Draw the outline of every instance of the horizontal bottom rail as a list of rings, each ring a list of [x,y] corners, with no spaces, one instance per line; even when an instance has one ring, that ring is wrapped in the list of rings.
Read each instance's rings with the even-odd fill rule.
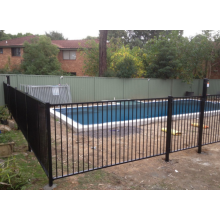
[[[59,179],[74,175],[81,174],[92,171],[101,169],[106,168],[112,167],[118,165],[127,164],[125,163],[133,162],[145,159],[153,158],[153,157],[165,155],[165,153],[161,153],[163,154],[156,154],[152,156],[139,158],[133,160],[129,160],[124,162],[114,164],[100,167],[96,168],[94,168],[87,170],[77,172],[68,174],[66,175],[55,177],[53,177],[53,180]]]
[[[202,146],[211,144],[220,142],[220,141],[214,141],[216,142],[211,142],[202,144]]]
[[[94,168],[87,170],[77,172],[68,174],[66,175],[55,177],[53,177],[53,180],[55,180],[71,176],[79,174],[87,173],[88,172],[98,170],[105,168],[113,167],[113,166],[125,164],[131,162],[133,162],[145,159],[153,158],[153,157],[165,155],[167,153],[161,153],[163,154],[158,154],[151,156],[139,158],[133,160],[129,160],[127,161],[114,164],[101,167],[95,168]],[[173,153],[185,150],[197,148],[199,146],[198,145],[188,148],[181,149],[169,152],[172,153]],[[214,143],[220,142],[220,141],[216,141],[218,142],[207,143],[209,144],[204,144],[202,145],[206,145]]]
[[[198,147],[198,145],[190,147],[186,148],[183,148],[178,150],[170,151],[170,153],[178,152],[181,151],[191,149]]]

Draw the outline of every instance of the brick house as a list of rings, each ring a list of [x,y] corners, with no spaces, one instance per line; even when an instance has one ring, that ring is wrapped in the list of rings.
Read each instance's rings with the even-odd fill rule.
[[[72,75],[80,76],[84,76],[83,71],[83,63],[84,59],[83,58],[80,54],[80,50],[79,52],[78,49],[83,48],[88,48],[88,45],[85,43],[89,40],[52,40],[52,44],[56,45],[59,49],[58,59],[61,64],[62,69],[66,72],[68,72],[72,73]],[[29,36],[8,40],[0,41],[0,69],[3,69],[10,61],[10,65],[12,69],[18,67],[22,61],[23,50],[24,46],[23,45],[25,41],[26,41],[30,42],[35,36],[31,35],[33,36]]]

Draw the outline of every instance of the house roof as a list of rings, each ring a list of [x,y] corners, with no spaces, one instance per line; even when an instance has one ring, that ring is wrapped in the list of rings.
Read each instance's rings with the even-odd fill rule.
[[[52,40],[52,44],[56,45],[58,48],[63,49],[72,49],[85,48],[89,48],[89,45],[85,42],[88,42],[88,40]],[[31,36],[27,36],[19,38],[17,38],[9,40],[0,41],[0,47],[11,47],[15,46],[22,47],[25,41],[31,42],[29,41],[37,36],[31,35]],[[98,40],[94,40],[96,41],[97,44],[98,42]]]
[[[33,35],[29,36],[27,36],[19,38],[18,38],[7,40],[0,41],[0,48],[1,46],[4,47],[19,46],[21,47],[21,45],[22,47],[25,41],[31,42],[29,41],[34,38],[36,37]]]
[[[88,42],[87,44],[86,42],[90,41],[88,40],[52,40],[52,44],[56,45],[57,47],[58,45],[58,48],[63,49],[67,49],[74,48],[72,49],[85,48],[89,48]],[[96,43],[98,43],[98,40],[95,40]]]

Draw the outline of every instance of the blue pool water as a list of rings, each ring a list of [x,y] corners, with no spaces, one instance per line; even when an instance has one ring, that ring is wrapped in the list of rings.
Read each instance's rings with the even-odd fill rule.
[[[146,103],[134,101],[124,101],[117,105],[112,105],[95,106],[83,107],[78,107],[78,112],[76,108],[61,108],[61,114],[66,116],[83,125],[87,125],[104,123],[109,122],[123,121],[141,119],[154,117],[167,116],[167,107],[168,101],[158,102],[146,102]],[[173,102],[173,106],[172,113],[174,115],[181,114],[185,114],[199,112],[200,108],[200,101],[190,100],[179,100]],[[215,102],[206,102],[205,111],[220,110],[220,104]],[[60,113],[60,109],[55,110]]]

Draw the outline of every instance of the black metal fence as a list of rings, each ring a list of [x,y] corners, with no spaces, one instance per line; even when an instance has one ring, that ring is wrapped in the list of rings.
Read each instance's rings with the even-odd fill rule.
[[[179,97],[173,97],[154,99],[118,100],[83,103],[69,103],[61,105],[44,103],[24,93],[4,84],[5,99],[9,109],[46,173],[49,178],[49,183],[51,186],[53,180],[77,174],[121,164],[157,156],[162,155],[166,155],[166,161],[169,161],[169,153],[197,147],[200,154],[202,145],[220,141],[219,125],[220,115],[220,107],[219,96],[206,96],[206,86],[207,80],[204,80],[204,91],[203,96]]]
[[[48,103],[44,103],[40,101],[29,95],[17,90],[16,88],[13,88],[9,85],[4,83],[4,91],[6,103],[9,110],[17,124],[20,130],[21,130],[29,145],[29,147],[34,153],[49,179],[50,181],[50,185],[52,185],[52,177],[51,156],[51,149],[50,126],[50,120],[49,105]]]

